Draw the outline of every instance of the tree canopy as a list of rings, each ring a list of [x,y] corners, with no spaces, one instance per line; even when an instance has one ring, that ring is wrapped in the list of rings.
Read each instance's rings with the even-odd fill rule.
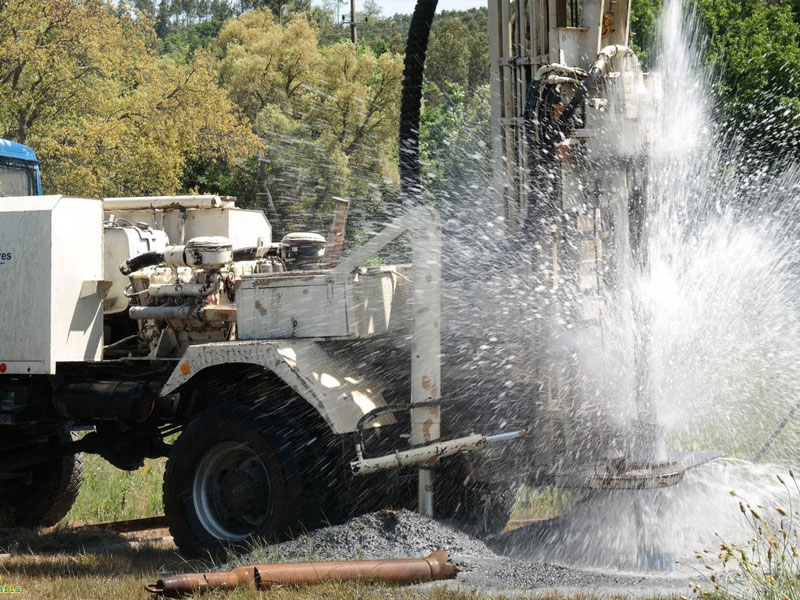
[[[158,56],[152,49],[152,30],[148,23],[114,11],[103,1],[10,0],[0,12],[0,102],[0,136],[32,145],[43,162],[44,187],[66,193],[96,196],[137,193],[170,193],[179,191],[187,156],[206,155],[230,162],[246,157],[260,145],[237,108],[218,86],[214,58],[201,53],[183,62]]]
[[[237,195],[241,204],[266,208],[277,230],[326,227],[334,195],[350,198],[354,227],[386,210],[397,200],[397,129],[404,46],[410,15],[384,16],[380,1],[363,2],[359,16],[359,48],[350,44],[349,27],[338,18],[348,7],[340,0],[176,0],[0,0],[0,136],[32,145],[42,159],[45,190],[85,195],[154,194],[194,191]],[[793,124],[800,116],[800,0],[686,0],[694,5],[709,43],[705,59],[719,93],[719,112],[737,135],[747,135],[775,156],[795,145],[794,136],[760,127],[768,119]],[[437,195],[455,194],[489,175],[488,10],[440,11],[433,25],[427,63],[421,142],[427,187]],[[647,66],[654,61],[661,0],[633,0],[631,41]]]

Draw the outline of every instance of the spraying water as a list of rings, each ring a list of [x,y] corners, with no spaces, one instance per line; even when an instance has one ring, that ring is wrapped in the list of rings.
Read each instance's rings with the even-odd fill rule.
[[[649,85],[660,98],[655,110],[640,122],[647,149],[643,180],[646,202],[641,239],[628,238],[630,263],[619,268],[615,284],[603,295],[602,345],[583,344],[583,363],[592,369],[591,382],[609,398],[607,419],[636,435],[645,419],[668,448],[714,448],[741,459],[724,459],[689,472],[678,486],[653,491],[597,492],[581,495],[570,514],[511,535],[504,543],[507,548],[536,559],[615,568],[664,568],[668,563],[689,561],[696,550],[715,546],[715,534],[740,542],[753,534],[728,493],[733,488],[754,505],[777,506],[786,503],[785,489],[775,477],[781,465],[749,462],[754,456],[789,466],[797,461],[798,428],[790,418],[800,396],[800,307],[797,292],[799,280],[798,175],[797,168],[771,169],[752,163],[738,141],[720,133],[711,119],[713,79],[702,63],[704,42],[694,14],[685,10],[679,0],[667,0],[661,20],[658,59]],[[764,123],[779,132],[777,123]],[[653,457],[663,450],[650,448]]]

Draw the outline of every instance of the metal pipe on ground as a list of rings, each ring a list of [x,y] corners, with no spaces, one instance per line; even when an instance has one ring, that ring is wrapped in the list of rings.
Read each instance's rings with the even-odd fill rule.
[[[318,562],[254,565],[240,567],[227,572],[182,574],[158,580],[155,584],[149,584],[144,587],[149,593],[170,598],[176,598],[201,592],[211,589],[229,589],[244,586],[256,589],[266,589],[276,585],[300,586],[324,582],[363,581],[397,584],[408,584],[456,578],[457,571],[448,553],[441,549],[424,558],[359,561]]]

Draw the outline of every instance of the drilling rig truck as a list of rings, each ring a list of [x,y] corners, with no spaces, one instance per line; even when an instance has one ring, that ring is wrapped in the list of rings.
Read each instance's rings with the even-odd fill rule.
[[[54,524],[67,513],[81,485],[82,453],[96,453],[120,469],[137,470],[146,458],[167,457],[163,505],[174,541],[184,552],[220,554],[259,538],[274,538],[299,523],[311,527],[381,506],[409,506],[487,534],[505,526],[518,484],[571,486],[590,489],[659,487],[676,483],[694,462],[669,457],[646,401],[638,402],[632,430],[592,416],[607,409],[580,371],[582,358],[560,329],[566,320],[591,337],[601,321],[601,293],[614,272],[615,254],[638,251],[618,244],[619,231],[636,232],[645,195],[638,172],[645,143],[635,133],[656,100],[655,86],[643,74],[628,44],[629,0],[489,0],[494,180],[488,202],[494,203],[521,258],[503,276],[529,286],[532,300],[547,279],[549,318],[516,329],[515,356],[508,369],[463,370],[448,362],[448,307],[442,308],[442,238],[438,214],[420,201],[418,125],[425,48],[436,2],[419,0],[412,22],[406,59],[400,149],[406,211],[366,243],[342,256],[344,202],[330,234],[292,233],[275,242],[263,212],[238,208],[231,197],[176,196],[93,199],[41,194],[34,153],[14,143],[0,142],[0,292],[4,313],[0,328],[0,471],[6,482],[0,502],[4,523],[33,527]],[[371,257],[406,233],[411,238],[411,265],[364,266]],[[507,388],[501,411],[491,398]]]

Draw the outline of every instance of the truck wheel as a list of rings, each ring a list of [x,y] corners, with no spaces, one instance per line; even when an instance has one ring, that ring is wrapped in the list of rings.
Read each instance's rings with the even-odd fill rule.
[[[67,515],[76,500],[82,483],[83,473],[83,455],[79,453],[58,458],[46,463],[33,466],[25,470],[19,483],[15,478],[12,488],[7,487],[0,500],[0,520],[4,525],[30,528],[45,527],[54,525]],[[74,439],[74,434],[60,428],[52,437],[62,443],[68,443]]]
[[[223,557],[228,550],[239,551],[247,548],[256,539],[273,540],[295,522],[300,510],[299,480],[292,453],[269,417],[255,407],[231,404],[224,404],[207,410],[196,417],[183,432],[173,447],[167,463],[163,487],[164,507],[171,533],[177,546],[187,555]]]

